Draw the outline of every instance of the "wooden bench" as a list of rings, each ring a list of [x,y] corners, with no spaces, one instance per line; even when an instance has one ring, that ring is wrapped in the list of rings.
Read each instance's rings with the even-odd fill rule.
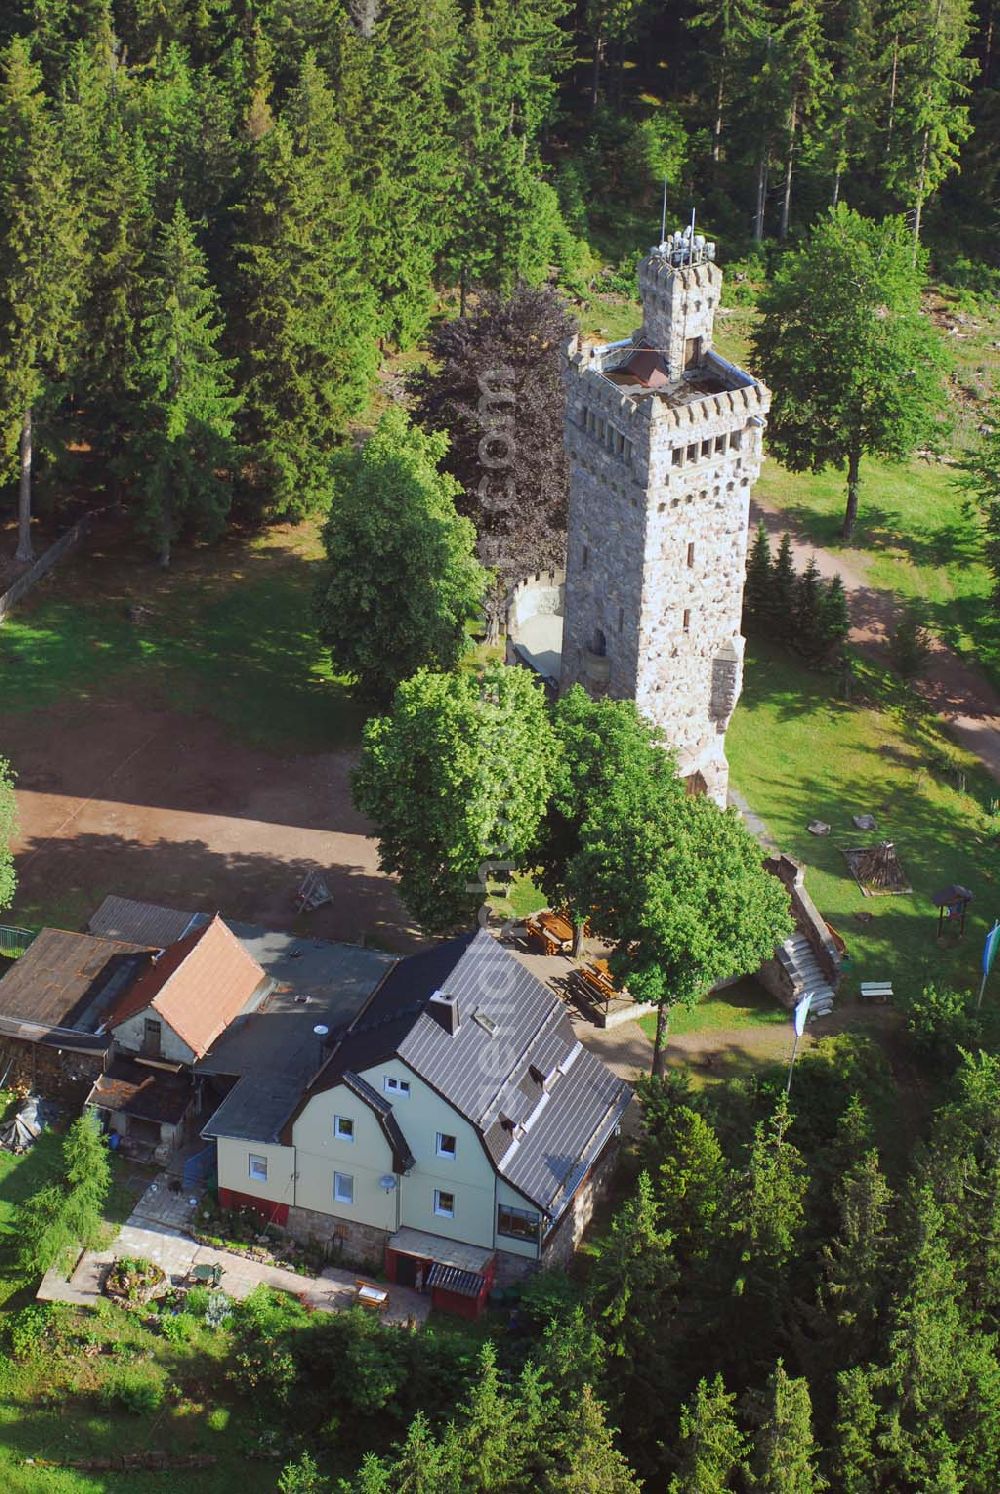
[[[860,1000],[883,1004],[891,1003],[893,999],[893,990],[891,982],[862,982],[860,988]]]
[[[375,1286],[362,1280],[356,1280],[356,1300],[358,1304],[373,1311],[380,1312],[387,1308],[389,1301],[389,1294],[387,1290]]]
[[[549,954],[560,953],[567,953],[572,949],[574,931],[571,923],[560,916],[547,911],[544,911],[525,920],[525,926],[528,938],[541,947],[543,953]]]

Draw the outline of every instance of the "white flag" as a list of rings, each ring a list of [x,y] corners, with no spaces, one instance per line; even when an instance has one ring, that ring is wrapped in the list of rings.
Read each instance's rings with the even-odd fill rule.
[[[804,1031],[812,1000],[812,992],[800,999],[794,1010],[794,1028],[797,1036],[801,1037]]]

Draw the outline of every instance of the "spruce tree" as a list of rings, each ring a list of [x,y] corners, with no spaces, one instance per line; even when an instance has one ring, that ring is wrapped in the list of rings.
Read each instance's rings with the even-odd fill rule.
[[[410,346],[425,329],[431,317],[435,271],[457,203],[450,117],[461,107],[454,96],[456,60],[459,45],[460,13],[456,0],[387,0],[342,18],[337,31],[336,81],[340,112],[350,142],[349,169],[356,197],[363,206],[358,257],[374,293],[377,309],[376,332],[381,338],[402,347]]]
[[[818,662],[824,651],[822,616],[823,600],[825,591],[815,557],[811,556],[804,570],[796,579],[793,610],[795,647],[811,662]]]
[[[788,1376],[780,1358],[760,1400],[753,1442],[748,1487],[755,1494],[812,1494],[827,1487],[817,1467],[818,1448],[813,1438],[811,1401],[807,1381]]]
[[[589,1281],[591,1310],[596,1314],[610,1357],[628,1361],[634,1373],[640,1362],[645,1366],[666,1354],[669,1339],[668,1324],[676,1309],[675,1292],[679,1275],[674,1261],[671,1236],[663,1229],[652,1183],[647,1173],[640,1174],[634,1195],[622,1205],[600,1243]]]
[[[605,1409],[589,1385],[584,1385],[580,1394],[563,1414],[555,1431],[556,1447],[549,1443],[541,1452],[540,1461],[546,1469],[536,1487],[548,1494],[639,1494],[641,1487],[623,1455],[616,1447],[613,1429],[608,1426]]]
[[[748,633],[759,635],[770,632],[770,601],[772,578],[772,557],[768,533],[762,521],[758,525],[748,558],[744,596],[744,625]]]
[[[975,24],[970,0],[917,0],[902,11],[895,89],[892,137],[886,148],[885,181],[911,211],[915,263],[924,206],[958,164],[959,148],[970,132],[968,105],[969,83],[975,73],[975,64],[965,53]]]
[[[726,1391],[722,1376],[717,1373],[711,1381],[701,1379],[691,1399],[681,1409],[678,1469],[669,1484],[669,1494],[719,1494],[738,1486],[733,1482],[743,1467],[748,1445],[738,1426],[734,1410],[736,1397]]]
[[[772,562],[766,606],[766,614],[770,635],[787,642],[795,637],[796,617],[796,574],[790,535],[786,531],[782,536],[777,554]]]
[[[717,1135],[709,1121],[685,1104],[670,1107],[650,1150],[650,1160],[655,1166],[655,1189],[663,1225],[673,1235],[676,1254],[682,1263],[705,1262],[716,1250],[723,1219],[728,1179],[728,1170]]]
[[[15,450],[19,452],[18,559],[26,562],[34,556],[31,532],[34,416],[44,396],[71,361],[83,250],[79,219],[53,113],[42,92],[41,73],[25,41],[16,37],[0,56],[0,323],[5,331],[0,351],[0,446],[5,466],[13,467]]]
[[[348,184],[344,137],[335,117],[334,100],[313,57],[308,56],[281,119],[254,142],[251,183],[240,232],[240,280],[235,335],[240,358],[243,405],[239,434],[248,456],[244,497],[253,514],[294,519],[326,509],[330,497],[329,460],[338,440],[367,397],[376,368],[374,304],[358,258],[358,210]]]
[[[873,1391],[874,1371],[866,1366],[852,1366],[837,1374],[837,1398],[833,1434],[833,1450],[832,1459],[843,1494],[876,1494],[883,1486],[880,1476],[881,1457],[878,1447],[878,1430],[879,1410]]]
[[[790,220],[794,163],[803,141],[808,145],[813,132],[819,129],[830,84],[830,70],[820,0],[789,0],[775,38],[778,71],[781,75],[781,87],[787,102],[784,136],[785,170],[779,231],[781,240],[787,237]]]
[[[824,657],[833,658],[841,653],[850,633],[850,617],[847,597],[839,574],[835,574],[824,588],[820,604],[819,631]]]
[[[824,1357],[831,1355],[836,1363],[849,1367],[875,1357],[879,1350],[878,1331],[882,1321],[888,1288],[888,1269],[891,1259],[891,1239],[889,1215],[892,1197],[875,1152],[871,1150],[837,1181],[834,1191],[840,1217],[839,1233],[821,1250],[822,1275],[819,1290],[821,1330],[824,1334]]]
[[[560,57],[554,20],[561,7],[548,0],[519,4],[512,0],[476,0],[465,25],[459,75],[459,105],[454,124],[458,162],[454,212],[445,251],[445,262],[460,287],[460,314],[464,314],[467,290],[484,286],[508,294],[520,279],[535,285],[544,279],[555,251],[555,242],[564,228],[555,191],[541,179],[535,135],[550,106],[551,70]]]
[[[190,222],[178,202],[171,220],[158,234],[141,331],[133,437],[121,463],[134,496],[138,525],[157,551],[162,565],[169,565],[173,543],[185,530],[209,540],[223,532],[231,501],[231,475],[237,455],[233,437],[234,417],[238,402],[233,395],[230,368],[219,351],[221,335],[217,300]]]
[[[831,177],[831,204],[836,207],[845,175],[869,161],[876,125],[872,104],[878,96],[878,73],[879,41],[876,10],[867,0],[846,0],[830,17],[833,23],[831,42],[833,81],[828,95],[826,159]]]

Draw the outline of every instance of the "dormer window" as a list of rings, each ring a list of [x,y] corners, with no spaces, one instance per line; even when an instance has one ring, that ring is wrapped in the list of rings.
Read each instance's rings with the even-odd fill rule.
[[[408,1097],[410,1093],[410,1085],[409,1081],[399,1079],[393,1076],[386,1075],[383,1080],[384,1092],[403,1097]]]

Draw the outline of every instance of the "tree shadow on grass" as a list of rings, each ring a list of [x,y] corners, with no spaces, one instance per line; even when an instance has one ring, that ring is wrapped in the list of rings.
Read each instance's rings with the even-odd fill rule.
[[[232,539],[194,568],[164,582],[155,566],[123,570],[119,556],[82,551],[54,583],[33,594],[0,631],[0,690],[9,710],[29,710],[126,691],[132,699],[158,698],[179,709],[207,713],[252,745],[315,753],[357,743],[367,711],[356,702],[346,682],[333,677],[327,652],[316,634],[312,612],[313,594],[323,563],[293,548],[275,549]],[[130,609],[144,608],[130,621]]]
[[[392,878],[368,873],[356,864],[321,863],[306,857],[280,859],[251,851],[218,852],[196,839],[138,842],[115,833],[52,837],[40,843],[41,854],[29,863],[15,902],[15,915],[34,924],[45,923],[47,905],[71,902],[95,910],[106,895],[115,894],[191,912],[220,913],[232,919],[310,936],[401,952],[416,948],[424,941],[400,901]],[[292,894],[310,872],[322,876],[331,894],[331,903],[309,915],[297,914]],[[25,849],[26,859],[35,847],[30,841]]]

